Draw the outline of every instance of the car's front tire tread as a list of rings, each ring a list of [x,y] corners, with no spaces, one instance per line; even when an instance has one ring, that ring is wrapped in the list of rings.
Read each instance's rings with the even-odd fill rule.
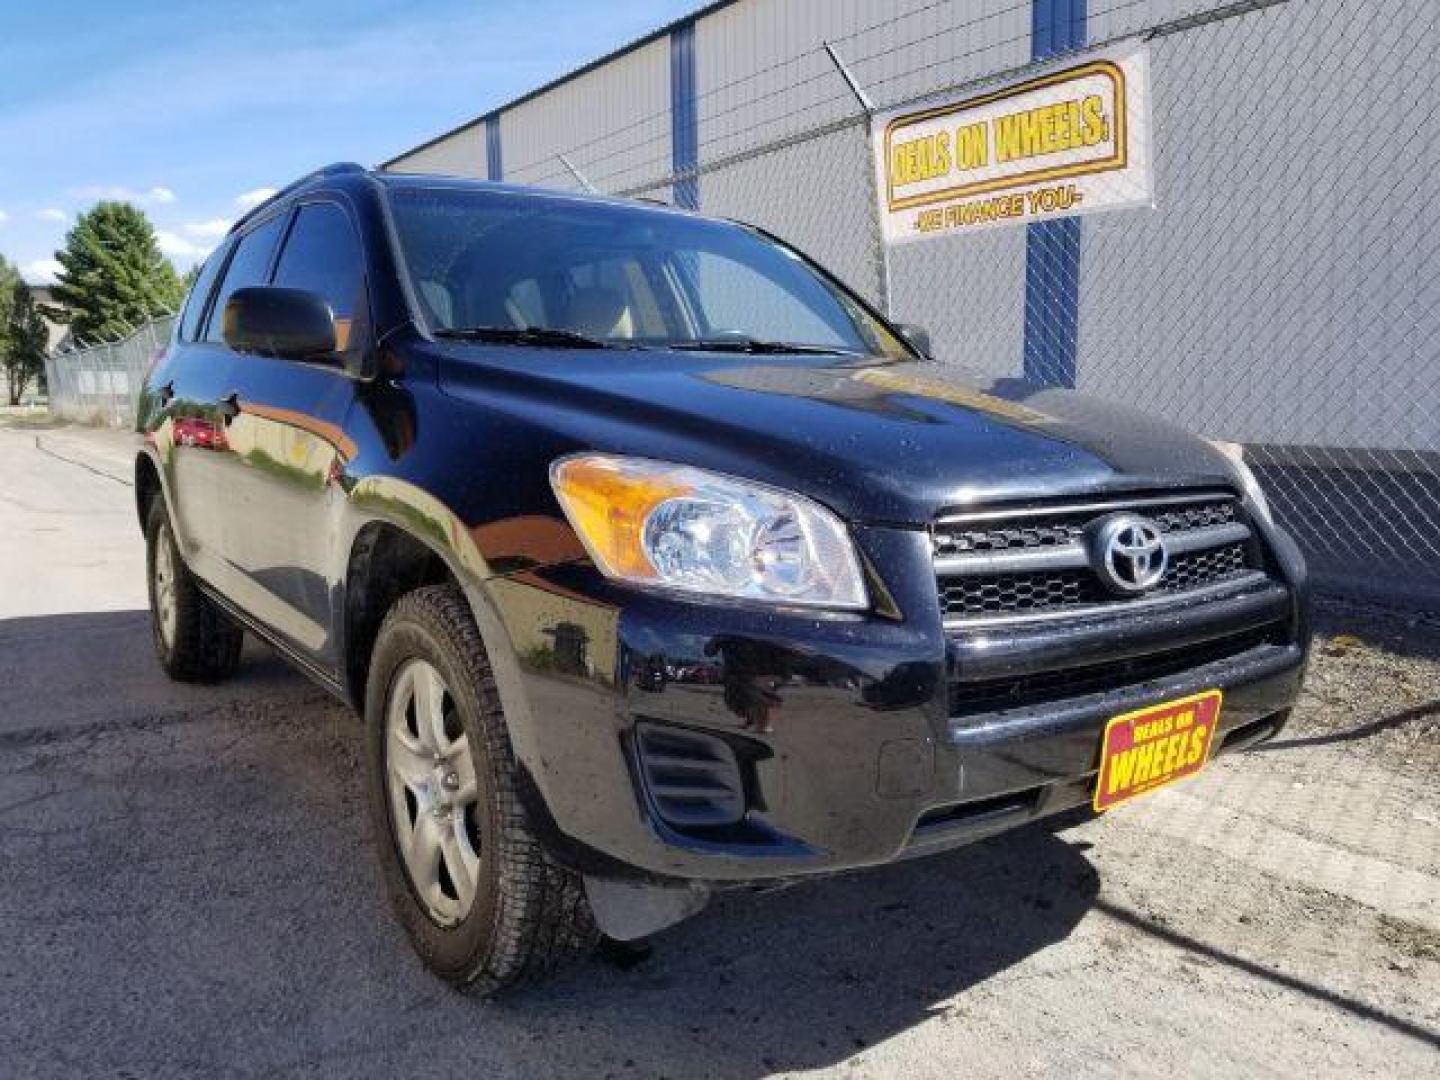
[[[489,996],[543,981],[591,952],[600,938],[579,876],[553,860],[536,837],[518,793],[514,755],[489,660],[468,605],[458,587],[448,584],[421,588],[402,597],[388,613],[377,638],[366,698],[373,805],[385,835],[376,838],[392,848],[383,854],[392,896],[421,954],[441,976],[465,990]],[[493,908],[488,931],[480,934],[473,952],[452,965],[438,963],[430,947],[431,925],[408,888],[393,847],[384,796],[377,790],[383,783],[383,732],[389,678],[406,657],[386,655],[399,628],[409,624],[435,640],[467,676],[481,715],[476,717],[486,751],[476,768],[486,770],[500,838],[490,843],[489,858],[498,858]]]

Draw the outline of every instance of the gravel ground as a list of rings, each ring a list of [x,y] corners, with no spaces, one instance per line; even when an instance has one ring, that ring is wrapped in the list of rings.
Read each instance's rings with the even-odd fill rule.
[[[456,996],[423,972],[384,906],[361,796],[359,726],[260,647],[248,648],[240,676],[221,688],[179,688],[164,681],[150,657],[124,440],[102,434],[0,431],[0,895],[0,1077],[360,1076],[613,1077],[1326,1076],[1434,1077],[1440,1070],[1440,804],[1435,627],[1373,613],[1325,608],[1310,688],[1289,730],[1272,745],[1218,761],[1201,776],[1062,833],[1029,829],[947,855],[766,894],[727,894],[702,916],[657,937],[651,958],[627,970],[596,960],[552,987],[497,1005]]]
[[[1315,655],[1303,698],[1293,718],[1292,735],[1344,735],[1359,752],[1384,757],[1401,765],[1418,764],[1440,777],[1440,615],[1400,614],[1324,600],[1318,606]]]

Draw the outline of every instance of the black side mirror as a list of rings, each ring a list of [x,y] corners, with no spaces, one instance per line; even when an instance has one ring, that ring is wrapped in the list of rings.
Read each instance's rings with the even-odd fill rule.
[[[895,328],[908,344],[922,355],[928,358],[932,356],[932,343],[929,331],[924,327],[914,324],[902,324],[895,324]]]
[[[303,290],[269,286],[239,288],[230,295],[223,312],[223,336],[227,345],[234,350],[290,360],[333,361],[337,350],[335,321],[329,305],[317,294]]]

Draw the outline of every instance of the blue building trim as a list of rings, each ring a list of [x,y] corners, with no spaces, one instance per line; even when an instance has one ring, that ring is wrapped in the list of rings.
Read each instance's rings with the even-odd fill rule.
[[[1081,223],[1078,217],[1072,217],[1027,224],[1024,323],[1023,369],[1026,379],[1045,385],[1074,388],[1077,376]],[[1086,0],[1032,0],[1032,59],[1040,60],[1083,47],[1086,40]]]
[[[487,117],[485,121],[485,139],[487,179],[494,182],[503,181],[503,163],[500,124],[500,114],[496,113]]]
[[[676,205],[692,210],[699,208],[698,178],[693,174],[699,163],[698,138],[698,112],[696,99],[695,24],[693,20],[675,27],[670,33],[670,61],[672,140],[672,171],[677,178],[673,186],[673,200]]]

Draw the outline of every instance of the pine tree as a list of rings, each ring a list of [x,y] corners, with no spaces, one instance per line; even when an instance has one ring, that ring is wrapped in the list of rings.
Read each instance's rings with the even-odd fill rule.
[[[0,362],[8,363],[11,314],[15,299],[15,286],[22,280],[17,269],[2,255],[0,255]]]
[[[18,405],[26,387],[34,379],[43,383],[48,336],[47,328],[34,301],[31,291],[17,276],[9,290],[10,300],[4,326],[0,331],[0,367],[3,367],[9,404]]]
[[[65,309],[46,310],[51,317],[69,322],[76,337],[86,342],[116,339],[158,314],[175,310],[184,295],[181,281],[167,258],[160,252],[153,229],[143,212],[127,203],[102,202],[80,216],[67,235],[64,248],[55,254],[62,267],[53,295]]]

